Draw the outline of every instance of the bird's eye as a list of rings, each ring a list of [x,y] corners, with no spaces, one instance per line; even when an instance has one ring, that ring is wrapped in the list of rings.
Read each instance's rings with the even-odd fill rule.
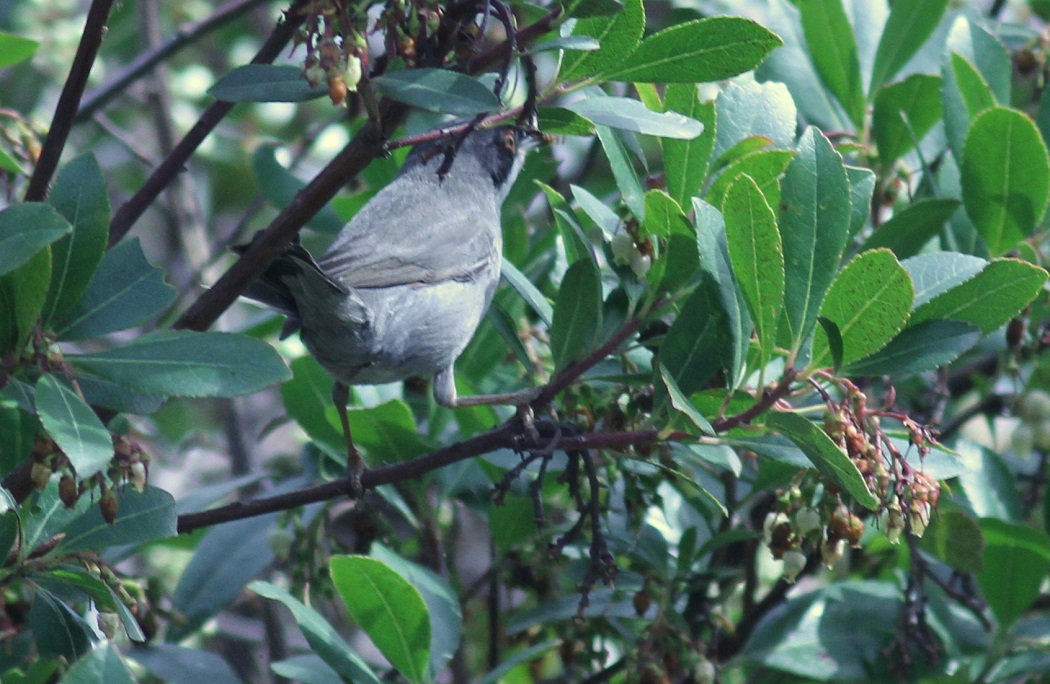
[[[517,135],[513,129],[504,129],[501,134],[501,143],[507,151],[512,154],[515,153],[517,144]]]

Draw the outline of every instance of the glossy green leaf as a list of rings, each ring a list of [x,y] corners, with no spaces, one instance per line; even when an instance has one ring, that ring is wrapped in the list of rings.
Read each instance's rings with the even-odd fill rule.
[[[645,27],[645,12],[642,0],[625,0],[621,10],[607,15],[592,16],[578,19],[573,29],[573,36],[588,36],[598,40],[600,47],[598,51],[576,52],[564,56],[560,79],[565,80],[588,77],[620,62],[628,55],[633,52],[639,43]]]
[[[135,680],[116,647],[107,641],[103,641],[73,665],[60,681],[60,684],[134,684]]]
[[[223,657],[217,653],[201,649],[184,647],[174,644],[154,641],[146,647],[139,647],[129,650],[127,656],[145,668],[156,677],[168,684],[200,684],[204,682],[211,684],[243,684],[242,681]]]
[[[796,136],[798,113],[790,92],[782,83],[762,83],[742,78],[729,82],[719,94],[716,103],[718,126],[713,158],[717,159],[723,156],[725,152],[747,138],[758,136],[769,140],[773,146],[786,149],[792,146]]]
[[[981,571],[986,550],[984,535],[978,522],[961,511],[947,510],[938,512],[931,521],[920,542],[920,547],[960,572],[977,574]]]
[[[916,0],[906,3],[893,3],[876,51],[871,77],[870,92],[874,92],[882,85],[892,79],[929,38],[940,21],[948,4],[948,0]]]
[[[793,350],[800,349],[815,325],[820,305],[835,274],[848,238],[851,218],[851,203],[848,180],[840,157],[822,133],[811,127],[806,130],[799,143],[796,155],[788,167],[781,185],[781,211],[778,223],[783,240],[785,267],[785,302],[781,328],[786,338],[785,343]]]
[[[600,141],[610,164],[613,175],[622,197],[624,203],[635,217],[644,221],[644,191],[628,155],[623,143],[615,132],[606,126],[598,126],[596,130]]]
[[[667,238],[675,234],[680,234],[694,238],[694,232],[680,205],[665,192],[658,189],[647,191],[645,198],[645,221],[643,227],[647,235]]]
[[[715,106],[712,102],[700,102],[697,86],[693,84],[669,84],[665,91],[664,103],[665,111],[673,111],[701,122],[705,128],[699,137],[688,140],[679,140],[666,138],[661,141],[666,182],[668,194],[681,206],[689,206],[692,197],[699,192],[707,173],[716,134]]]
[[[551,134],[587,136],[594,134],[594,127],[592,123],[583,117],[562,107],[539,107],[537,113],[538,120],[540,129]]]
[[[346,684],[344,680],[318,656],[312,653],[307,653],[286,658],[275,662],[271,662],[270,669],[274,674],[287,680],[296,682],[300,684]]]
[[[262,191],[262,195],[270,205],[279,210],[287,207],[306,183],[295,176],[276,159],[277,145],[260,145],[252,155],[252,169]],[[336,235],[347,222],[328,204],[314,214],[306,223],[310,228],[329,235]]]
[[[327,93],[325,85],[311,86],[306,79],[301,68],[297,66],[264,64],[247,64],[236,68],[221,78],[208,89],[208,93],[217,100],[229,102],[297,102],[315,99]]]
[[[600,43],[594,38],[587,36],[565,36],[554,39],[540,42],[531,47],[529,52],[533,54],[547,51],[560,50],[592,51],[600,48]]]
[[[849,233],[851,237],[857,235],[867,223],[870,213],[871,202],[876,182],[876,176],[871,170],[847,165],[845,168],[850,186],[851,208]]]
[[[829,288],[820,309],[820,316],[834,323],[841,337],[842,349],[842,363],[850,363],[867,357],[883,348],[904,328],[912,309],[914,289],[909,275],[890,250],[880,249],[861,253],[847,264]],[[821,330],[815,335],[811,363],[816,367],[827,364],[831,356],[825,333]]]
[[[1022,524],[1015,524],[989,518],[979,521],[986,540],[986,549],[983,569],[977,576],[983,595],[1002,627],[1008,626],[1024,613],[1036,598],[1050,568],[1050,537],[1044,532]]]
[[[426,680],[431,634],[427,607],[418,590],[404,578],[383,562],[364,556],[335,556],[329,561],[332,582],[354,620],[368,635],[376,646],[398,671],[412,683]]]
[[[963,467],[952,487],[954,500],[968,509],[976,518],[996,518],[1011,522],[1021,522],[1025,516],[1023,503],[1017,486],[1016,473],[1000,454],[988,448],[965,439],[959,439],[953,446]]]
[[[557,295],[550,335],[551,350],[557,370],[562,370],[589,352],[595,343],[597,332],[601,330],[601,311],[602,293],[600,275],[593,260],[585,258],[574,262],[566,272]]]
[[[955,53],[963,57],[971,63],[990,87],[996,102],[1005,105],[1009,104],[1011,99],[1011,79],[1014,66],[1009,51],[1001,38],[987,28],[982,20],[966,13],[961,13],[955,17],[947,37],[945,47],[946,54]]]
[[[39,42],[25,37],[8,33],[0,33],[0,68],[6,67],[26,60],[32,57],[39,46]]]
[[[44,325],[48,325],[56,318],[64,314],[79,301],[97,269],[107,246],[110,215],[110,204],[102,171],[94,157],[88,154],[76,158],[64,166],[58,176],[47,201],[72,225],[72,232],[51,245],[52,259],[51,281],[42,314]]]
[[[702,388],[711,377],[723,366],[728,355],[726,345],[728,320],[719,298],[718,286],[712,277],[706,276],[680,307],[678,315],[667,334],[658,354],[659,363],[669,371],[669,375],[684,396],[688,396]]]
[[[7,274],[26,263],[43,249],[68,234],[71,230],[69,223],[49,205],[37,203],[13,204],[0,212],[0,275]]]
[[[57,596],[38,585],[29,610],[29,625],[32,630],[37,651],[42,658],[63,657],[69,660],[75,660],[90,652],[93,639],[93,633],[89,625]]]
[[[583,19],[593,17],[602,17],[612,15],[623,11],[624,3],[619,0],[570,0],[570,2],[565,6],[566,10],[565,14],[578,19]]]
[[[592,97],[575,101],[566,105],[567,109],[596,124],[653,136],[690,140],[700,135],[704,129],[703,124],[696,120],[675,112],[658,112],[650,110],[641,102],[632,98],[616,97]]]
[[[666,388],[671,406],[690,420],[703,434],[714,435],[715,431],[713,427],[681,390],[672,376],[664,365],[660,363],[659,368],[660,378]]]
[[[996,105],[995,97],[988,83],[974,65],[964,57],[951,52],[946,58],[942,70],[942,102],[945,131],[953,154],[957,160],[962,160],[964,153],[964,143],[971,121],[979,113]]]
[[[148,486],[140,493],[129,485],[117,489],[117,517],[112,525],[103,519],[98,506],[93,506],[81,517],[64,529],[65,536],[60,547],[62,551],[71,553],[76,551],[101,550],[122,545],[140,545],[150,541],[172,537],[177,534],[175,502],[171,494],[159,488]]]
[[[459,598],[446,579],[421,565],[406,560],[388,548],[374,543],[370,551],[370,556],[384,563],[414,586],[418,590],[426,605],[431,627],[430,664],[430,672],[441,672],[455,655],[460,646],[463,635],[463,618]]]
[[[854,125],[860,127],[864,117],[865,91],[862,83],[858,51],[852,27],[841,0],[807,0],[799,4],[802,26],[807,43],[810,47],[810,56],[823,81],[846,111]]]
[[[139,325],[157,315],[170,305],[176,296],[175,290],[165,282],[163,271],[152,266],[146,259],[138,239],[134,238],[119,243],[106,253],[83,295],[59,321],[55,329],[60,340],[77,340],[100,336]]]
[[[500,101],[491,90],[477,79],[450,70],[421,68],[403,70],[387,73],[371,81],[382,94],[395,100],[429,111],[452,114],[458,116],[470,116],[484,112],[499,110]]]
[[[241,335],[222,333],[199,333],[184,331],[164,331],[142,336],[123,346],[96,353],[67,357],[72,364],[91,373],[137,391],[164,396],[200,397],[205,396],[227,397],[252,392],[289,378],[289,371],[272,347],[260,340]]]
[[[280,392],[285,409],[290,417],[294,419],[312,440],[332,455],[345,454],[345,442],[340,428],[333,424],[326,415],[333,404],[332,396],[333,380],[312,356],[306,355],[291,362],[292,379],[281,385]]]
[[[748,306],[762,353],[761,367],[772,352],[777,332],[777,325],[784,299],[785,277],[783,246],[775,215],[755,181],[749,175],[741,175],[729,188],[724,199],[723,210],[729,254],[735,276]]]
[[[902,265],[909,273],[915,286],[916,295],[913,307],[918,308],[938,296],[966,282],[982,271],[988,264],[985,260],[973,256],[949,252],[933,252],[915,256],[902,261]]]
[[[708,190],[705,199],[712,203],[724,203],[726,191],[733,182],[743,175],[749,176],[757,184],[770,207],[779,207],[781,195],[781,178],[793,157],[791,150],[765,149],[748,154],[735,160],[723,170]]]
[[[114,455],[112,437],[92,409],[74,392],[61,383],[52,375],[43,375],[37,383],[35,400],[37,412],[43,426],[68,457],[79,478],[87,479],[106,468]]]
[[[843,373],[850,376],[906,375],[934,370],[951,362],[976,345],[982,336],[980,329],[971,324],[956,321],[930,320],[908,327],[878,352],[861,360],[845,365],[842,369]]]
[[[959,285],[935,297],[915,310],[912,319],[913,323],[936,319],[956,320],[974,324],[987,334],[1002,326],[1019,313],[1041,292],[1048,277],[1047,272],[1035,265],[1014,259],[999,259],[989,262],[979,274]]]
[[[56,536],[75,520],[83,515],[94,504],[87,495],[78,499],[72,509],[66,507],[58,493],[59,478],[54,477],[38,494],[33,504],[33,515],[25,518],[25,532],[23,548],[28,552],[38,550],[41,545],[54,541]]]
[[[862,251],[880,248],[889,248],[899,258],[903,259],[914,255],[940,232],[961,203],[957,200],[938,198],[926,198],[914,202],[895,214],[875,230],[864,244]]]
[[[289,609],[310,646],[322,659],[346,681],[364,684],[380,684],[380,681],[371,669],[345,642],[323,616],[284,590],[270,583],[258,581],[250,584],[249,589],[261,596],[282,603]]]
[[[889,169],[895,161],[912,149],[940,121],[942,114],[941,89],[941,77],[922,74],[914,74],[903,81],[879,88],[875,95],[872,119],[872,127],[879,155],[879,161],[883,168]]]
[[[994,255],[1003,254],[1032,233],[1045,214],[1050,196],[1050,155],[1035,124],[1023,112],[996,106],[976,116],[966,137],[961,169],[962,177],[963,203],[970,218]]]
[[[722,80],[755,68],[773,50],[782,44],[780,38],[758,23],[739,17],[717,16],[674,25],[648,37],[620,64],[603,72],[602,76],[605,80],[638,82],[691,83]]]
[[[75,587],[88,596],[100,611],[105,611],[117,614],[129,638],[133,641],[140,643],[145,642],[146,638],[130,609],[117,596],[113,589],[96,575],[82,569],[67,566],[57,568],[39,576],[41,580],[54,581],[55,585],[64,588]]]
[[[514,264],[508,261],[504,261],[501,268],[501,276],[525,301],[547,326],[552,325],[553,315],[553,308],[548,300]]]
[[[779,431],[797,445],[823,475],[847,492],[861,505],[870,510],[877,510],[879,502],[867,486],[863,477],[855,464],[839,446],[833,442],[820,426],[799,414],[787,412],[772,412],[766,415],[766,426]]]
[[[16,350],[28,340],[30,334],[37,322],[44,303],[50,278],[51,262],[51,254],[49,249],[43,249],[35,254],[30,260],[11,272],[0,277],[0,354],[6,354]]]
[[[429,447],[420,435],[410,408],[403,401],[393,400],[372,407],[364,408],[352,408],[348,410],[355,445],[367,453],[390,463],[407,461],[427,451]],[[334,425],[339,425],[334,407],[327,409],[330,422]]]

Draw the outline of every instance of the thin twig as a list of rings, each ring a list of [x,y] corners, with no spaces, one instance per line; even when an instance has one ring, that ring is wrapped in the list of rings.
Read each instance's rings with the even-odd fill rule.
[[[62,91],[59,98],[47,136],[42,146],[39,158],[32,175],[25,196],[27,202],[42,201],[46,198],[51,180],[56,170],[75,117],[78,105],[85,89],[89,75],[101,45],[113,0],[94,0],[88,12],[82,37]]]

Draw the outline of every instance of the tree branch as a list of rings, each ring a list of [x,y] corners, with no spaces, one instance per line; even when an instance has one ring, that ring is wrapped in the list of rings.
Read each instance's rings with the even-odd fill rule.
[[[82,37],[69,73],[59,98],[51,124],[26,192],[25,201],[30,202],[42,201],[47,197],[48,187],[55,172],[74,120],[79,102],[101,45],[113,0],[93,0],[88,12]]]
[[[97,88],[85,96],[74,118],[74,122],[78,123],[87,120],[138,79],[150,73],[156,66],[175,53],[194,42],[199,38],[256,6],[263,4],[264,0],[232,0],[218,7],[213,14],[202,21],[181,26],[164,42],[147,51],[140,54],[109,82]]]
[[[181,172],[185,163],[209,134],[232,109],[236,103],[217,101],[206,109],[192,128],[153,172],[140,189],[116,211],[110,225],[109,245],[113,246],[125,236],[134,224],[177,174]],[[298,11],[308,0],[295,0],[285,14],[285,19],[278,24],[251,62],[257,64],[272,62],[291,39],[305,17]]]

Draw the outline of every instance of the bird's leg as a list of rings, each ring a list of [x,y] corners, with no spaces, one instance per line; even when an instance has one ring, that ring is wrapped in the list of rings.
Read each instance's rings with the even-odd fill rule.
[[[353,443],[347,410],[347,405],[349,398],[349,386],[336,380],[332,392],[332,398],[339,416],[345,439],[347,451],[347,475],[350,481],[350,496],[355,499],[360,498],[363,491],[362,478],[365,468],[365,464],[362,457]]]
[[[451,365],[435,374],[433,381],[433,389],[435,399],[439,405],[450,408],[490,405],[507,405],[517,407],[525,432],[535,441],[539,439],[534,424],[534,416],[530,403],[540,395],[540,388],[527,388],[514,392],[458,397],[455,385],[453,368]]]

